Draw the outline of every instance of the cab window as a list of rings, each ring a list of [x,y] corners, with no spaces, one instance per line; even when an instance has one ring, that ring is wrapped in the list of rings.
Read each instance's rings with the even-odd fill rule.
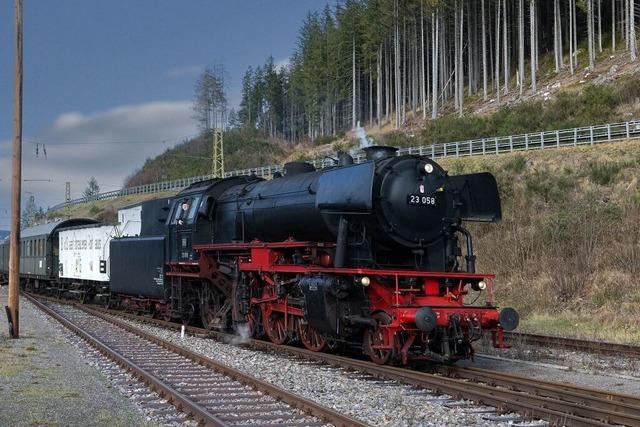
[[[193,221],[196,216],[200,199],[200,195],[195,197],[186,197],[177,201],[174,210],[174,214],[172,223],[177,224],[193,223]]]
[[[188,214],[188,218],[189,222],[193,222],[196,216],[198,210],[200,199],[202,197],[198,196],[193,198],[192,197],[190,208]]]

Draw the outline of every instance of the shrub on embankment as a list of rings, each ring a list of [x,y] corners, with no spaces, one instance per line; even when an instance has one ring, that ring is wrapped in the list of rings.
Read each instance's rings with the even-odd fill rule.
[[[598,338],[640,341],[640,288],[637,283],[640,269],[640,141],[630,141],[589,147],[570,148],[505,155],[443,160],[442,164],[452,173],[464,173],[488,170],[495,174],[499,184],[503,206],[503,220],[497,224],[476,224],[472,227],[475,232],[479,271],[497,272],[496,293],[499,304],[515,306],[522,315],[524,327],[545,332],[563,332]]]

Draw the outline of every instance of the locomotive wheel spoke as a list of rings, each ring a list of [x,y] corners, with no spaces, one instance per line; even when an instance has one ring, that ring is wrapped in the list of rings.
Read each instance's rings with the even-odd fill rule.
[[[317,331],[313,328],[307,323],[299,322],[299,335],[304,347],[311,351],[318,352],[323,351],[327,346],[327,342],[325,338]]]
[[[378,326],[380,325],[386,325],[391,323],[391,319],[387,313],[376,313],[371,317],[376,321],[378,325],[375,329],[367,329],[364,334],[363,347],[365,354],[369,356],[374,363],[382,365],[388,363],[393,354],[393,349],[384,349],[374,348],[374,346],[384,345],[384,330]]]
[[[285,323],[283,314],[278,312],[273,312],[268,316],[264,316],[265,320],[265,329],[268,336],[271,341],[276,344],[280,345],[285,343],[288,339],[286,331]]]

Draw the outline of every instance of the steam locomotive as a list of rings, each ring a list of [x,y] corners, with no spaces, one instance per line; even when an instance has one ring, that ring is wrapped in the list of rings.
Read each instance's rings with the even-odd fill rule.
[[[341,346],[359,349],[379,365],[393,361],[405,364],[416,359],[450,362],[474,356],[472,344],[486,332],[492,334],[494,346],[503,347],[503,331],[517,328],[518,313],[510,308],[497,309],[493,302],[493,274],[477,274],[471,233],[462,225],[466,221],[494,222],[501,219],[501,205],[496,180],[489,172],[450,177],[444,169],[428,157],[413,155],[396,156],[396,148],[376,146],[365,149],[367,161],[355,165],[351,156],[340,152],[335,166],[317,170],[311,164],[299,162],[285,164],[284,173],[267,180],[252,176],[234,177],[197,182],[173,197],[140,205],[142,225],[137,233],[112,233],[106,261],[108,281],[107,287],[87,281],[81,283],[54,278],[44,289],[63,289],[63,293],[81,295],[84,300],[101,300],[106,304],[186,322],[199,320],[205,328],[243,331],[254,337],[264,337],[278,344],[297,341],[313,352]],[[482,296],[482,304],[464,302],[469,295]]]

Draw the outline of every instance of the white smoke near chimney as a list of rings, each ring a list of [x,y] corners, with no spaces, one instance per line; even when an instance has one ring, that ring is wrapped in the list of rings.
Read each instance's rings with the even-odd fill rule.
[[[367,147],[374,145],[374,140],[366,135],[365,129],[360,126],[360,122],[358,120],[355,132],[355,133],[360,142],[360,149],[363,149]]]

